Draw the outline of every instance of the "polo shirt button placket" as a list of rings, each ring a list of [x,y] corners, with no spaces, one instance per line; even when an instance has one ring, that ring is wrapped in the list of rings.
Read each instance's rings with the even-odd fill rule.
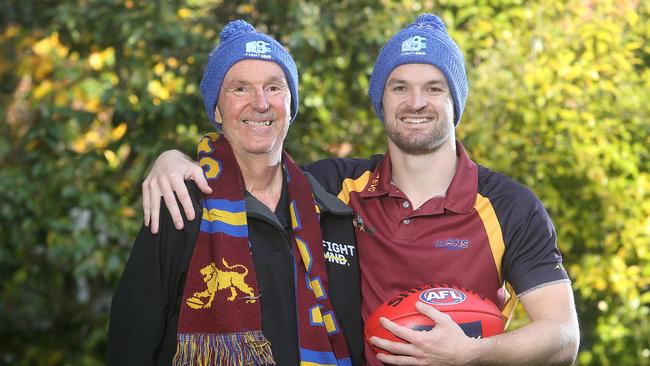
[[[410,206],[410,204],[408,200],[407,200],[402,203],[402,207],[405,209],[408,209]],[[406,225],[410,224],[411,219],[406,219],[402,220],[402,223]]]
[[[406,242],[410,241],[411,237],[411,232],[410,227],[411,219],[407,218],[411,213],[411,203],[405,198],[400,198],[404,200],[401,203],[401,208],[398,208],[398,217],[401,217],[398,222],[398,228],[394,232],[393,238],[401,242]]]

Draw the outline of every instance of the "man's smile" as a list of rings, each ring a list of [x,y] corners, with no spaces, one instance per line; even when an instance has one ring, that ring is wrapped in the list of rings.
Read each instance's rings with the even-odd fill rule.
[[[254,126],[269,126],[273,123],[272,122],[271,120],[267,120],[259,121],[243,119],[242,122],[247,125]]]
[[[404,117],[399,117],[400,122],[410,124],[417,124],[428,123],[433,122],[433,118],[429,117],[423,117],[419,116],[417,117],[408,116]]]

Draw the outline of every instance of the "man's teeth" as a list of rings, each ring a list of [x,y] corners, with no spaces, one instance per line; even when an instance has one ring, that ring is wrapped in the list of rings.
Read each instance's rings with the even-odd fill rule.
[[[259,121],[243,120],[244,123],[248,125],[255,126],[269,126],[271,125],[271,121],[270,120],[264,121]]]
[[[406,117],[401,119],[401,121],[405,123],[416,124],[425,123],[430,121],[430,118],[423,118],[425,117],[419,118]]]

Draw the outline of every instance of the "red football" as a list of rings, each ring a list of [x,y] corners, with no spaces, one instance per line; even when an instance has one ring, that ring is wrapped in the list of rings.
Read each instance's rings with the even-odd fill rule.
[[[415,307],[416,302],[419,301],[432,306],[438,310],[449,315],[463,330],[468,337],[481,338],[503,333],[504,327],[504,318],[496,305],[482,296],[472,291],[451,285],[425,285],[402,292],[378,307],[367,320],[365,326],[365,337],[367,342],[372,335],[389,340],[400,342],[405,342],[385,329],[379,322],[379,317],[384,317],[400,325],[416,330],[430,330],[436,325],[431,319],[417,311]],[[376,353],[387,353],[389,352],[373,347]]]

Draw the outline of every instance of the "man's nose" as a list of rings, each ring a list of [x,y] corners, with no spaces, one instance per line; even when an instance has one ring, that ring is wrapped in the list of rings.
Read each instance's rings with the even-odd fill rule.
[[[254,94],[252,105],[258,111],[262,112],[268,110],[270,106],[265,90],[261,89],[257,89]]]
[[[411,109],[418,110],[422,109],[427,106],[427,101],[425,96],[423,92],[422,91],[417,89],[414,89],[409,92],[407,103],[408,107],[413,108]]]

